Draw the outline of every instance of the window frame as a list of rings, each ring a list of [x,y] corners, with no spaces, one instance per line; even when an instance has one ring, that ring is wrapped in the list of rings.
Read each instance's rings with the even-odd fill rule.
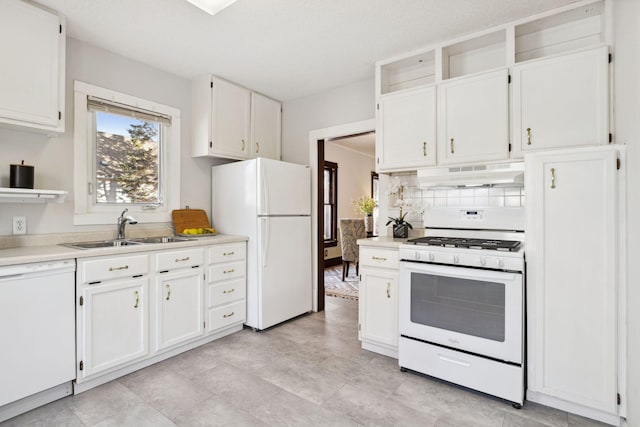
[[[74,225],[114,224],[118,215],[126,208],[141,223],[171,222],[171,211],[180,207],[180,174],[181,118],[179,109],[101,87],[74,80],[74,212],[73,221]],[[135,108],[159,113],[170,117],[171,124],[160,129],[163,133],[159,168],[162,172],[160,179],[161,193],[163,198],[161,206],[125,203],[113,204],[98,204],[93,201],[95,188],[90,189],[94,181],[95,165],[95,129],[92,111],[88,107],[88,96],[96,97]]]
[[[324,174],[328,169],[332,175],[333,179],[330,179],[329,194],[330,192],[330,199],[333,198],[334,202],[332,203],[323,203],[323,206],[331,205],[333,207],[330,227],[333,238],[324,240],[324,247],[336,247],[338,244],[338,238],[337,234],[338,228],[337,224],[338,196],[338,165],[337,163],[325,160],[324,162],[323,175],[324,180]],[[325,222],[325,228],[328,226]]]

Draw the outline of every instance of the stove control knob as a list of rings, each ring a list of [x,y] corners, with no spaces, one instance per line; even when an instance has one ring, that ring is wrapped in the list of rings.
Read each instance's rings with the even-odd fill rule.
[[[414,258],[415,260],[419,260],[421,259],[421,255],[419,251],[415,251],[414,254]]]
[[[456,255],[454,255],[453,258],[453,264],[457,264],[459,261],[459,257]]]
[[[485,257],[481,257],[480,259],[480,263],[482,267],[486,266],[487,261]]]
[[[428,257],[429,261],[433,262],[435,258],[434,254],[433,253],[429,253]]]
[[[497,258],[496,261],[498,267],[501,268],[504,266],[504,260],[501,258]]]

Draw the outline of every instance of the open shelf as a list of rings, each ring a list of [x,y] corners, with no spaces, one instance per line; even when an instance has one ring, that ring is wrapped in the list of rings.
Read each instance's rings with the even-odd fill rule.
[[[442,79],[445,80],[490,70],[506,66],[506,30],[502,29],[497,31],[449,45],[442,48]]]
[[[380,94],[382,95],[399,91],[418,87],[435,83],[435,50],[429,50],[400,60],[384,64],[380,66]]]
[[[62,203],[68,193],[66,191],[56,190],[32,189],[10,188],[0,188],[0,203]]]

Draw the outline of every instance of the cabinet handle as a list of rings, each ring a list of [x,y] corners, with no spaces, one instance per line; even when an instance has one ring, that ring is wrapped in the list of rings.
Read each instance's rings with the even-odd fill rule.
[[[423,156],[426,157],[427,155],[427,142],[423,142]]]
[[[526,129],[527,133],[527,145],[531,145],[532,144],[531,137],[531,128],[528,128]]]
[[[138,291],[134,291],[135,297],[135,303],[134,308],[138,308],[139,306],[139,293]]]
[[[387,298],[390,298],[391,297],[390,293],[390,289],[391,285],[389,281],[387,284],[386,295],[387,293]]]
[[[450,150],[451,154],[454,154],[455,153],[454,142],[454,138],[451,138],[450,141]]]
[[[246,146],[245,141],[244,139],[240,140],[242,141],[242,147],[241,151],[245,151],[245,144]]]
[[[223,317],[224,318],[232,317],[235,313],[236,312],[232,312],[228,314],[224,314]]]
[[[227,256],[234,255],[235,252],[231,251],[233,252],[223,252],[223,256]]]
[[[229,294],[234,292],[235,290],[235,288],[233,288],[229,290],[223,290],[223,294]]]
[[[171,292],[170,285],[168,284],[166,284],[167,292],[166,300],[168,301],[170,300]]]
[[[372,260],[379,261],[386,261],[387,259],[386,257],[382,257],[372,256]]]
[[[110,267],[109,270],[110,272],[120,270],[126,270],[130,267],[127,265],[123,265],[125,266],[115,267]]]
[[[223,274],[233,273],[235,270],[236,269],[231,269],[229,270],[225,270],[224,269]]]
[[[550,170],[551,174],[551,189],[555,189],[556,187],[555,181],[556,179],[555,172],[555,168],[551,168]]]
[[[256,142],[256,154],[258,154],[260,150],[260,147],[259,142]]]
[[[187,261],[191,258],[189,257],[186,257],[182,258],[177,258],[176,257],[175,262],[180,262]]]

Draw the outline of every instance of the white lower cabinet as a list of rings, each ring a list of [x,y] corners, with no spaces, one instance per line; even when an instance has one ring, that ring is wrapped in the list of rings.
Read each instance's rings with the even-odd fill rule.
[[[109,282],[82,286],[80,297],[78,336],[79,340],[78,381],[94,376],[117,367],[142,358],[149,354],[149,318],[148,277],[113,280]]]
[[[528,399],[607,422],[616,422],[619,392],[624,400],[623,387],[618,384],[619,355],[619,338],[624,336],[618,325],[623,325],[618,316],[618,258],[620,233],[618,215],[620,199],[618,184],[622,171],[617,170],[618,147],[607,147],[556,151],[526,156],[527,220],[526,229],[528,336]]]
[[[397,248],[392,249],[367,247],[361,247],[359,260],[360,264],[359,315],[359,334],[364,349],[380,353],[394,358],[398,358],[398,340],[399,336],[398,321],[398,252]]]
[[[80,392],[197,346],[240,330],[246,317],[246,242],[233,242],[161,251],[138,252],[134,254],[78,259],[76,278],[77,309],[76,314],[77,365],[75,393]]]

